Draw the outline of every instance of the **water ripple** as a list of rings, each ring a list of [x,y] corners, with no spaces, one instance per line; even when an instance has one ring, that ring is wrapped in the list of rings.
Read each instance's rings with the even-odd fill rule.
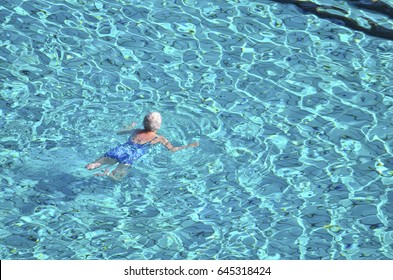
[[[50,1],[3,1],[0,10],[0,126],[3,132],[0,142],[1,184],[1,257],[5,259],[350,259],[391,259],[392,229],[388,222],[393,217],[391,205],[392,162],[392,40],[377,38],[392,26],[387,3],[380,1],[374,6],[361,7],[354,1],[346,1],[338,8],[329,0],[312,3],[295,1],[299,7],[319,5],[322,10],[307,15],[288,1],[270,1],[278,3],[261,3],[254,1],[226,1],[222,3],[199,1],[86,1],[76,0]],[[200,147],[171,153],[158,146],[134,166],[126,179],[118,183],[91,176],[82,166],[126,138],[114,133],[134,120],[140,125],[144,114],[155,109],[164,115],[161,133],[177,146],[199,140]]]

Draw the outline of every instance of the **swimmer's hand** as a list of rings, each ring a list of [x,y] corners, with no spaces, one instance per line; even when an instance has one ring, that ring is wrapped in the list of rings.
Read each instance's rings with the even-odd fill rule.
[[[134,122],[124,128],[124,130],[129,130],[135,127],[137,124],[138,123]]]
[[[186,148],[192,147],[196,147],[199,146],[199,142],[195,142],[187,145],[175,147],[165,138],[166,137],[161,136],[159,137],[158,137],[155,143],[160,143],[166,147],[166,148],[172,152],[174,152],[182,150]]]
[[[132,133],[132,130],[136,125],[138,123],[134,122],[133,123],[127,126],[122,130],[117,132],[118,135],[124,134],[128,134]]]
[[[195,147],[199,146],[199,142],[196,142],[189,144],[188,147]]]

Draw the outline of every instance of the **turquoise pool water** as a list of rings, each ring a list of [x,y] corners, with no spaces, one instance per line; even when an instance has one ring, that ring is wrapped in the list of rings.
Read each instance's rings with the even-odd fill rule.
[[[148,1],[0,0],[0,146],[1,182],[0,205],[0,259],[393,259],[393,163],[392,152],[393,86],[393,40],[351,28],[341,19],[323,17],[282,1],[236,1],[162,0]],[[153,110],[163,114],[162,134],[177,146],[199,140],[201,147],[171,153],[157,146],[133,167],[129,176],[119,182],[93,176],[84,166],[118,143],[126,142],[126,136],[115,135],[124,125],[137,121],[140,127],[144,114]],[[352,18],[363,28],[370,28],[373,22],[386,29],[393,29],[390,14],[351,5],[351,1],[321,1],[315,2],[330,14]]]

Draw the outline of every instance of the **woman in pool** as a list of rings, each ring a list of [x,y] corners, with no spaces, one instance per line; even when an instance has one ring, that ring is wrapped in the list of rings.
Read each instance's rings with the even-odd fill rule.
[[[143,125],[145,129],[131,129],[137,124],[133,123],[124,130],[118,132],[117,135],[126,134],[132,134],[126,143],[111,149],[102,157],[91,163],[86,165],[86,169],[90,170],[98,168],[103,165],[111,165],[119,163],[117,167],[111,172],[109,172],[109,168],[102,173],[94,174],[97,176],[108,176],[116,180],[122,179],[128,172],[129,167],[139,158],[148,152],[150,146],[156,144],[160,143],[165,146],[168,150],[175,152],[190,147],[195,147],[199,145],[197,141],[188,145],[175,147],[164,137],[156,134],[161,125],[162,118],[159,112],[151,112],[144,117]]]

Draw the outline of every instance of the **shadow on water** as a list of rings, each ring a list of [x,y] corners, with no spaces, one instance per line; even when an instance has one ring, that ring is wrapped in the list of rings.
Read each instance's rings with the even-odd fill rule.
[[[337,24],[342,25],[354,30],[362,32],[368,35],[385,39],[393,40],[393,30],[378,24],[378,23],[367,17],[361,17],[369,24],[369,29],[363,26],[355,19],[350,18],[347,11],[341,8],[333,6],[320,5],[311,1],[289,0],[272,0],[272,1],[284,4],[291,4],[295,5],[306,13],[310,13],[324,19],[327,19]],[[393,17],[393,8],[382,1],[346,1],[352,6],[380,13],[391,18]],[[344,14],[342,15],[337,14],[337,12]]]

